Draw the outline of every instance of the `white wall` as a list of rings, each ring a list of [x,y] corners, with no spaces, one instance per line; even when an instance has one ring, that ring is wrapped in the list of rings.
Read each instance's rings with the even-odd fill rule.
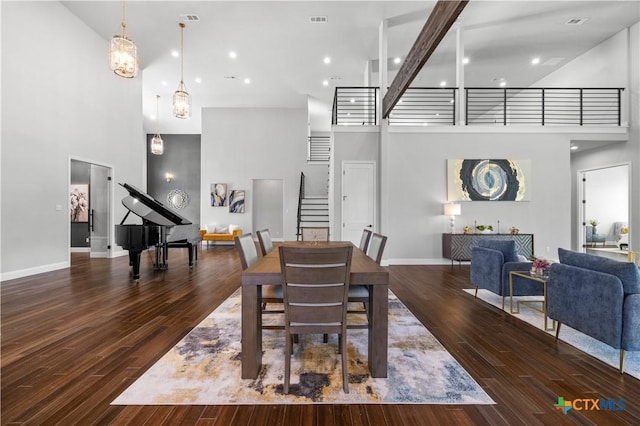
[[[245,233],[252,231],[252,179],[282,179],[284,186],[284,240],[295,240],[300,173],[312,174],[306,161],[307,149],[307,109],[261,108],[204,108],[202,114],[201,224],[206,225],[211,223],[240,225]],[[210,203],[210,187],[212,183],[227,183],[229,191],[235,189],[245,189],[245,214],[231,214],[226,207],[212,207]]]
[[[467,132],[455,133],[389,133],[389,174],[382,179],[388,179],[389,193],[385,195],[389,206],[388,229],[381,230],[389,236],[385,253],[390,263],[438,263],[442,257],[442,244],[441,233],[449,231],[448,218],[443,213],[443,204],[447,202],[447,160],[467,158],[496,158],[529,159],[532,167],[531,202],[462,202],[462,214],[456,218],[456,229],[459,233],[465,225],[473,226],[474,222],[493,225],[495,230],[500,220],[500,232],[507,232],[510,227],[515,226],[523,233],[534,233],[534,251],[537,256],[554,258],[558,247],[568,247],[570,242],[570,231],[567,226],[570,220],[570,192],[569,137],[561,134],[508,133],[502,131],[495,133],[480,134]]]
[[[2,149],[1,192],[2,202],[1,227],[2,263],[0,267],[3,280],[69,266],[69,157],[113,166],[115,182],[128,182],[143,188],[144,138],[142,128],[141,79],[127,80],[115,76],[109,69],[106,55],[107,43],[59,3],[47,2],[2,2]],[[126,211],[119,201],[125,194],[118,185],[114,185],[114,219],[118,223]]]

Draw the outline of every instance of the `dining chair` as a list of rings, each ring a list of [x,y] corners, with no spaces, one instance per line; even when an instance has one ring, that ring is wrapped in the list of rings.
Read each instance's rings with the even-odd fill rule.
[[[238,251],[241,263],[242,269],[245,270],[257,262],[259,257],[257,251],[251,232],[234,238],[236,248]],[[267,310],[266,308],[268,303],[283,303],[283,294],[281,285],[261,285],[261,314],[283,314],[284,310]],[[261,328],[268,329],[282,329],[282,326],[265,325]]]
[[[279,246],[283,292],[284,296],[285,330],[286,335],[284,393],[289,392],[293,335],[326,333],[339,335],[339,350],[342,360],[343,391],[349,393],[348,386],[347,347],[346,328],[347,303],[353,246],[349,243],[330,247],[286,246]]]
[[[269,229],[265,229],[257,231],[257,234],[261,250],[262,256],[265,256],[273,250],[273,246],[271,237]]]
[[[361,310],[350,310],[349,313],[357,313],[366,314],[369,319],[369,285],[353,285],[349,287],[348,301],[354,303],[362,303],[365,309]],[[378,264],[380,265],[387,239],[387,236],[376,233],[372,233],[370,237],[369,249],[367,255]],[[351,325],[347,328],[367,328],[367,325]]]
[[[359,249],[363,251],[366,255],[372,232],[370,229],[364,228],[363,231],[359,245]]]
[[[312,241],[325,242],[329,241],[329,227],[302,227],[301,229],[302,241]]]

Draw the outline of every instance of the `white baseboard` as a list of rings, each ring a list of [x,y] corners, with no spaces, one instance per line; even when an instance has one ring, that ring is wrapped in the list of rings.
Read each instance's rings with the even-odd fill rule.
[[[71,253],[89,253],[91,249],[89,248],[91,247],[71,247],[70,250]]]
[[[70,263],[67,261],[58,263],[46,265],[14,271],[3,273],[1,274],[0,281],[5,281],[24,277],[53,271],[63,269],[70,267]]]
[[[451,260],[443,258],[415,258],[413,259],[383,259],[382,266],[397,265],[451,265]],[[470,262],[462,262],[462,264],[467,264]],[[458,263],[457,261],[454,261],[454,265]]]

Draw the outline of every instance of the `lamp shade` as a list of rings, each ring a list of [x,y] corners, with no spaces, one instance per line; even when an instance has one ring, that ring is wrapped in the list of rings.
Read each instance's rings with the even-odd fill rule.
[[[449,203],[444,205],[444,214],[450,216],[454,216],[461,215],[461,204]]]

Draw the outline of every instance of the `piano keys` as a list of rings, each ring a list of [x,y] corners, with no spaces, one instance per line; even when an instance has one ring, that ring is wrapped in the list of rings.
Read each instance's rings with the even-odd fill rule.
[[[129,192],[129,196],[122,199],[123,205],[129,210],[119,225],[115,225],[115,242],[129,252],[129,262],[132,268],[132,275],[134,280],[139,281],[140,258],[142,252],[150,247],[155,247],[155,261],[153,265],[154,269],[167,269],[169,248],[183,247],[188,249],[190,268],[197,259],[197,247],[201,238],[198,226],[193,224],[187,219],[170,210],[157,200],[132,185],[120,183]],[[142,219],[143,224],[123,224],[132,212]]]

